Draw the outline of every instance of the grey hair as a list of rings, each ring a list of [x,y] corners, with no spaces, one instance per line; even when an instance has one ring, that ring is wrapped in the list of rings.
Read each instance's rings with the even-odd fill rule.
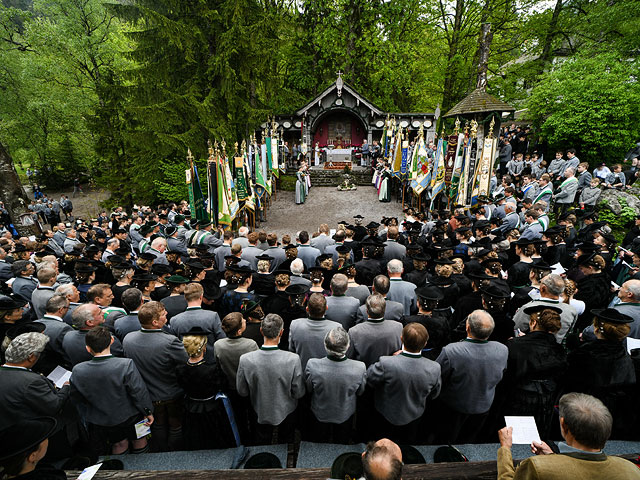
[[[576,441],[592,449],[602,449],[606,443],[611,434],[613,420],[611,414],[605,405],[599,399],[586,394],[573,392],[564,395],[560,398],[559,405],[559,416],[564,419],[565,426],[571,433]]]
[[[161,237],[156,237],[151,244],[151,247],[155,249],[159,246],[163,245],[161,246],[167,247],[167,243],[166,239]]]
[[[75,292],[73,291],[74,285],[72,284],[63,284],[56,288],[55,293],[67,296],[67,295],[71,295]]]
[[[72,321],[73,327],[81,329],[85,327],[87,321],[93,321],[93,314],[89,304],[83,304],[78,307],[73,311],[72,316]]]
[[[276,314],[267,314],[261,322],[261,328],[263,336],[268,339],[274,339],[278,337],[283,328],[284,323],[282,318]]]
[[[383,296],[379,294],[372,294],[367,298],[366,303],[366,308],[368,317],[374,319],[379,319],[384,317],[385,310],[386,306],[386,302]]]
[[[571,167],[570,167],[566,169],[565,172],[566,173],[570,171],[573,176],[575,174],[575,170]]]
[[[304,270],[304,264],[302,260],[298,258],[296,258],[291,262],[290,269],[292,273],[297,275],[301,274]]]
[[[331,290],[334,295],[344,295],[348,287],[348,279],[346,275],[342,274],[336,274],[332,277],[331,284]]]
[[[631,293],[636,301],[640,301],[640,280],[633,279],[626,282],[625,283],[626,287]]]
[[[66,295],[57,293],[49,298],[46,303],[45,309],[46,313],[55,313],[69,304],[69,300],[67,299]]]
[[[403,264],[400,260],[394,259],[390,260],[387,264],[387,269],[388,273],[393,274],[402,273],[403,271]]]
[[[107,242],[107,246],[110,247],[116,244],[120,245],[119,244],[119,239],[115,238],[110,238]]]
[[[481,340],[487,340],[492,333],[495,327],[495,323],[491,315],[487,312],[483,310],[476,310],[467,316],[467,323],[469,326],[470,332],[474,338]]]
[[[555,274],[549,274],[542,278],[541,285],[544,285],[551,295],[557,296],[561,295],[564,291],[565,287],[565,282],[563,278],[559,275]]]
[[[324,338],[325,351],[330,355],[341,356],[345,355],[350,345],[350,341],[348,333],[344,328],[340,326],[328,331]]]
[[[238,232],[238,236],[241,237],[246,237],[249,232],[249,228],[245,226],[243,226],[239,228]]]

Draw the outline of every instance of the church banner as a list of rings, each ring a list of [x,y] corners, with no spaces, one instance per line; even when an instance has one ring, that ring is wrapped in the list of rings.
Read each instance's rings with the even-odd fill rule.
[[[402,175],[406,175],[407,173],[408,151],[409,143],[406,139],[402,143],[401,165],[400,172]]]
[[[458,134],[454,166],[452,174],[449,195],[450,198],[456,198],[458,194],[459,184],[462,172],[465,156],[465,134]]]
[[[445,167],[444,183],[447,188],[450,187],[452,179],[454,167],[458,145],[458,134],[454,134],[449,136],[447,145],[444,165]]]
[[[234,166],[236,182],[236,190],[238,201],[244,201],[248,197],[246,180],[245,177],[244,161],[244,157],[234,157]]]
[[[478,166],[478,172],[477,176],[478,186],[478,195],[489,195],[490,187],[490,183],[496,148],[497,139],[491,138],[485,138],[480,162]]]
[[[279,160],[278,151],[278,141],[277,137],[275,138],[271,138],[271,150],[272,168],[273,174],[277,177],[279,177],[279,168],[278,164]]]
[[[464,196],[461,196],[461,201],[467,206],[472,205],[472,199],[475,186],[475,175],[477,160],[477,138],[471,138],[469,143],[468,152],[468,159],[465,163],[465,175],[464,173],[465,181],[464,180],[465,187]]]
[[[222,163],[226,180],[225,186],[227,190],[227,195],[229,199],[229,208],[232,221],[236,216],[238,212],[239,206],[238,198],[237,197],[235,183],[232,176],[231,171],[228,160],[224,159]]]
[[[440,138],[438,142],[434,163],[431,184],[431,198],[434,199],[445,187],[445,152],[447,148],[447,142]]]

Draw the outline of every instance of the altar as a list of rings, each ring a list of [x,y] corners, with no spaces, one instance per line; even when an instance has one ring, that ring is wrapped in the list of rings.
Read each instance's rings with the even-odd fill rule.
[[[327,148],[322,149],[326,152],[326,162],[351,162],[352,148],[337,148],[333,149]]]

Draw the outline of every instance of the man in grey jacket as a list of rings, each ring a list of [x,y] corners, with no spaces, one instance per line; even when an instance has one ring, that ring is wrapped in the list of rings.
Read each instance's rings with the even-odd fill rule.
[[[63,348],[63,337],[73,329],[64,321],[63,317],[69,309],[69,301],[64,295],[56,294],[47,301],[44,316],[37,321],[45,325],[45,329],[43,333],[49,337],[49,341],[46,346],[47,354],[54,356],[52,358],[59,362],[60,365],[68,365],[69,363]]]
[[[72,398],[88,427],[91,447],[96,455],[107,454],[122,454],[129,449],[129,437],[135,438],[135,429],[134,424],[143,419],[147,425],[153,424],[152,405],[147,388],[132,360],[127,358],[117,358],[111,355],[110,347],[114,340],[107,328],[99,326],[88,332],[85,338],[87,349],[92,356],[92,360],[78,364],[73,369],[70,381]],[[148,451],[147,436],[132,441],[132,453],[142,453]],[[105,451],[110,443],[111,451]]]
[[[364,393],[366,385],[366,368],[363,362],[358,361],[347,358],[346,354],[349,348],[349,335],[343,327],[336,327],[325,335],[324,339],[325,357],[310,359],[307,363],[305,371],[305,378],[307,389],[311,396],[311,409],[313,416],[308,432],[311,441],[343,443],[350,437],[356,406],[356,398]]]
[[[0,425],[9,425],[24,419],[32,419],[37,417],[48,416],[53,417],[60,421],[69,406],[69,386],[65,385],[60,389],[56,388],[53,382],[42,375],[31,370],[44,350],[49,338],[45,334],[33,332],[20,334],[10,343],[5,353],[6,363],[0,367]]]
[[[44,265],[37,273],[37,276],[39,284],[33,292],[32,291],[31,304],[36,318],[40,318],[44,315],[46,303],[55,293],[53,285],[56,283],[57,277],[57,273],[55,269]]]
[[[378,361],[380,357],[387,355],[391,355],[401,349],[401,341],[402,325],[399,321],[387,320],[384,319],[385,307],[386,301],[380,294],[373,294],[367,300],[365,305],[367,310],[367,320],[357,325],[350,329],[349,334],[351,341],[350,357],[362,361],[368,366]]]
[[[312,247],[317,248],[320,252],[320,254],[324,254],[327,246],[333,245],[337,242],[329,236],[330,230],[328,224],[321,224],[318,230],[319,234],[315,237],[311,239],[310,244]]]
[[[418,441],[419,425],[428,400],[438,397],[441,386],[441,369],[439,364],[422,356],[421,352],[426,345],[429,337],[426,328],[421,324],[413,322],[404,327],[401,337],[402,343],[402,352],[398,355],[380,357],[379,361],[369,367],[367,371],[367,382],[375,391],[375,407],[380,417],[376,423],[378,427],[378,437],[385,437],[411,443]]]
[[[578,180],[575,176],[574,171],[571,167],[565,170],[564,175],[566,178],[560,185],[557,192],[554,195],[556,207],[556,212],[562,214],[567,210],[569,206],[573,204],[576,194],[578,186]]]
[[[215,363],[215,358],[214,345],[217,340],[226,337],[222,329],[222,325],[218,313],[208,310],[201,309],[204,291],[202,285],[198,283],[190,283],[185,287],[184,294],[188,306],[185,312],[173,316],[170,324],[172,332],[181,339],[190,329],[197,326],[208,332],[210,332],[208,336],[207,349],[205,353],[205,357],[209,363]]]
[[[307,305],[307,310],[308,318],[302,318],[296,319],[291,322],[289,335],[289,351],[299,355],[302,369],[304,370],[309,359],[314,358],[321,358],[325,356],[324,341],[325,335],[331,330],[340,326],[339,323],[326,319],[325,315],[327,308],[327,304],[324,296],[319,293],[313,293],[309,298]]]
[[[401,321],[404,315],[404,305],[395,301],[387,300],[387,296],[390,286],[390,279],[384,275],[379,275],[374,278],[372,288],[373,293],[381,295],[385,300],[384,319],[387,320]],[[367,315],[366,305],[361,305],[358,310],[356,317],[356,323],[364,322],[367,318],[368,314]]]
[[[441,366],[442,382],[436,428],[437,434],[436,443],[474,443],[484,424],[495,395],[495,387],[501,380],[507,365],[508,351],[507,347],[500,343],[487,340],[493,331],[495,324],[490,314],[482,310],[476,310],[467,317],[466,324],[467,337],[463,341],[446,345],[436,360]]]
[[[355,325],[357,313],[360,306],[360,302],[357,298],[345,295],[348,287],[348,279],[346,275],[339,273],[333,276],[330,284],[332,295],[326,298],[327,311],[325,315],[327,319],[332,320],[339,323],[347,330]]]
[[[300,359],[297,354],[278,349],[278,345],[284,331],[282,318],[276,314],[267,314],[261,323],[261,332],[264,338],[264,344],[257,351],[246,353],[240,357],[236,383],[238,393],[242,396],[249,396],[257,418],[253,424],[254,442],[258,444],[270,444],[274,433],[274,429],[278,429],[278,442],[287,443],[293,440],[298,399],[304,397],[305,389]]]
[[[151,301],[142,306],[137,313],[142,329],[126,336],[123,343],[126,357],[133,360],[147,386],[154,408],[155,421],[152,425],[152,440],[156,451],[179,450],[182,442],[182,399],[184,392],[177,382],[176,367],[187,362],[188,356],[180,340],[173,335],[167,333],[162,329],[166,323],[166,311],[160,302]]]
[[[406,247],[398,242],[398,238],[399,234],[398,227],[394,226],[389,226],[387,232],[387,239],[384,243],[385,247],[383,257],[384,261],[388,262],[391,260],[396,259],[402,261],[406,258]]]
[[[402,274],[404,270],[402,262],[394,259],[388,262],[387,266],[387,270],[390,282],[390,286],[386,298],[391,301],[396,301],[403,305],[403,314],[407,316],[417,312],[417,307],[415,291],[415,284],[402,280]]]

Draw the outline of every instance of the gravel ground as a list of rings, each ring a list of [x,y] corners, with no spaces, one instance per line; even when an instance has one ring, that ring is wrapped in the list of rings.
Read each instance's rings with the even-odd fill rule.
[[[336,228],[339,221],[343,220],[353,222],[353,216],[359,214],[364,216],[363,226],[372,221],[380,222],[383,216],[394,216],[401,220],[402,216],[402,203],[396,203],[394,197],[390,203],[383,203],[378,201],[376,190],[373,186],[360,186],[354,191],[337,191],[335,187],[312,187],[305,203],[301,205],[296,205],[294,192],[277,191],[277,200],[272,203],[267,215],[267,221],[261,223],[260,227],[269,232],[275,232],[280,236],[287,233],[293,236],[300,230],[316,231],[320,223],[327,223],[332,228]]]

